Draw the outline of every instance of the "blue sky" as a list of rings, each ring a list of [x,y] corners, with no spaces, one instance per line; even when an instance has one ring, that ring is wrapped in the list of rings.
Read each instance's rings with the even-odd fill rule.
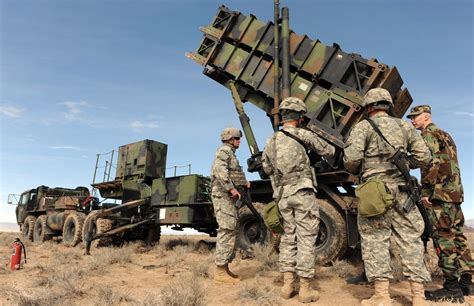
[[[202,74],[202,68],[184,56],[185,52],[195,51],[203,34],[197,29],[208,24],[221,4],[263,20],[273,20],[273,1],[215,1],[211,0],[135,1],[44,1],[0,0],[0,222],[15,221],[13,206],[6,205],[7,193],[18,193],[39,185],[74,187],[80,185],[88,186],[92,181],[96,154],[116,149],[121,145],[144,139],[154,139],[168,144],[168,166],[192,164],[192,172],[208,175],[215,150],[219,145],[219,133],[225,126],[239,126],[239,122],[228,90]],[[326,44],[338,43],[344,51],[358,53],[367,58],[374,57],[385,64],[397,66],[414,99],[414,104],[432,104],[434,121],[453,135],[457,142],[466,197],[463,209],[467,218],[474,218],[473,167],[473,5],[471,0],[390,1],[386,0],[337,1],[281,0],[281,6],[290,6],[290,25],[295,32],[319,39]],[[245,105],[261,148],[272,131],[266,116],[251,105]],[[244,141],[238,155],[243,164],[250,154]]]

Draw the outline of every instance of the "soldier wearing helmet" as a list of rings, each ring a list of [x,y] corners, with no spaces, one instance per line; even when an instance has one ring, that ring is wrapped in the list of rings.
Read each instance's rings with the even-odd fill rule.
[[[240,140],[242,133],[238,128],[225,128],[222,132],[220,136],[222,144],[216,152],[211,171],[212,199],[216,218],[219,226],[216,245],[215,260],[217,267],[214,279],[215,281],[233,284],[239,282],[238,276],[232,273],[229,269],[228,264],[234,259],[236,247],[238,211],[234,204],[236,200],[241,197],[236,187],[240,185],[249,185],[234,152],[240,147]]]
[[[274,193],[273,197],[277,203],[283,220],[284,232],[281,237],[279,258],[280,272],[283,273],[284,283],[280,293],[281,298],[289,299],[295,292],[295,273],[300,277],[299,301],[305,303],[316,301],[319,297],[319,293],[311,289],[310,280],[314,277],[315,249],[315,242],[317,237],[319,221],[319,210],[316,195],[316,178],[306,150],[310,150],[326,158],[332,158],[336,149],[314,133],[301,127],[306,109],[305,102],[292,96],[283,100],[279,108],[283,124],[283,128],[268,139],[262,157],[262,165],[264,170],[270,177]]]
[[[419,105],[412,108],[410,114],[407,115],[415,128],[421,131],[421,135],[430,150],[434,161],[421,169],[422,201],[427,209],[429,217],[433,226],[432,237],[435,248],[439,250],[438,254],[439,260],[438,264],[442,271],[445,279],[443,288],[433,291],[427,291],[425,294],[428,300],[438,301],[445,299],[460,302],[464,302],[464,297],[473,294],[472,286],[472,273],[474,269],[474,262],[463,231],[464,218],[461,206],[464,199],[459,165],[458,161],[456,145],[450,134],[441,129],[432,122],[431,107],[427,105]]]
[[[393,147],[399,149],[408,154],[408,164],[411,169],[418,168],[427,164],[431,159],[429,150],[414,128],[409,123],[402,120],[388,115],[388,110],[394,105],[388,90],[377,88],[368,91],[364,98],[364,106],[368,118],[357,123],[351,130],[344,153],[344,164],[348,171],[360,175],[360,184],[379,181],[385,186],[385,191],[393,200],[390,206],[386,207],[384,211],[374,216],[361,215],[361,207],[359,207],[358,224],[366,275],[369,282],[374,282],[375,293],[370,299],[362,301],[361,305],[391,305],[391,300],[389,294],[389,280],[393,278],[389,252],[391,237],[396,242],[400,249],[403,273],[409,279],[413,298],[413,305],[426,305],[423,283],[431,280],[423,260],[423,246],[420,238],[424,228],[424,222],[418,209],[414,209],[407,213],[403,212],[403,206],[408,196],[407,192],[398,187],[406,185],[403,175],[389,159],[394,152]],[[380,131],[383,137],[376,132],[368,120],[372,122]]]

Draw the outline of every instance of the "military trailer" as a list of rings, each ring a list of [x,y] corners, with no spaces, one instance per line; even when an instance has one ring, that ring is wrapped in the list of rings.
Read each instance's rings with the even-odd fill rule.
[[[13,202],[14,196],[9,194],[9,204],[17,204],[16,211],[17,222],[20,226],[23,237],[31,241],[42,242],[53,238],[62,236],[63,243],[67,246],[74,246],[78,244],[82,241],[82,227],[87,214],[91,211],[98,208],[98,199],[91,196],[87,187],[80,186],[74,189],[56,187],[52,188],[43,185],[36,188],[28,190],[22,193],[16,203]]]
[[[123,204],[107,209],[103,209],[90,215],[86,220],[84,230],[84,239],[95,240],[93,245],[100,246],[132,240],[143,240],[150,244],[160,240],[161,225],[171,226],[176,230],[191,228],[212,235],[216,235],[216,226],[209,194],[210,186],[209,178],[197,174],[165,178],[167,149],[167,145],[153,140],[144,140],[138,142],[121,146],[117,163],[115,180],[91,184],[94,188],[100,192],[101,197],[112,200],[120,200]]]
[[[248,143],[251,155],[248,161],[249,171],[258,171],[263,179],[252,183],[252,199],[265,203],[272,201],[272,188],[261,169],[261,155],[242,103],[251,102],[266,114],[275,131],[279,128],[278,108],[282,99],[292,95],[304,101],[308,110],[304,127],[336,146],[337,156],[332,160],[326,160],[314,155],[313,162],[318,182],[317,195],[321,218],[319,235],[316,241],[318,263],[326,263],[344,254],[348,248],[355,248],[359,241],[357,226],[357,203],[353,189],[359,178],[347,172],[342,165],[342,151],[351,128],[363,118],[363,96],[370,89],[380,87],[387,89],[393,98],[394,107],[391,111],[394,116],[401,117],[413,101],[407,89],[402,87],[403,81],[396,67],[381,63],[375,58],[367,59],[358,54],[344,52],[337,43],[329,46],[316,39],[293,32],[289,27],[289,9],[283,8],[280,18],[279,2],[275,0],[275,22],[265,22],[252,15],[247,16],[224,6],[219,7],[209,26],[200,28],[204,35],[196,51],[186,55],[204,67],[203,74],[230,90]]]

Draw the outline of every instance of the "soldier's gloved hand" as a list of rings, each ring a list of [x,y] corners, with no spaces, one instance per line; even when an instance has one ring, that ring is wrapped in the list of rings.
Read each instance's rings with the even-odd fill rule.
[[[432,208],[432,203],[430,202],[428,197],[421,197],[421,201],[423,205],[427,208]]]
[[[241,195],[240,194],[236,188],[234,188],[229,191],[231,195],[232,198],[235,199],[240,199]]]

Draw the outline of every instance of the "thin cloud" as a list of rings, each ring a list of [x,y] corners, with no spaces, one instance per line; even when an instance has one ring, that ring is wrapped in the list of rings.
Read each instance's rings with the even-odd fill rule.
[[[57,150],[70,150],[81,151],[81,148],[72,146],[52,146],[54,147],[50,147],[50,149]]]
[[[21,108],[13,106],[0,106],[0,113],[6,116],[13,118],[21,118],[23,114],[26,110],[25,108]]]
[[[83,114],[85,113],[85,109],[106,109],[106,107],[92,105],[87,102],[83,101],[77,102],[70,101],[66,101],[66,102],[59,103],[59,105],[63,105],[66,107],[67,111],[62,113],[63,114],[63,118],[68,121],[79,121],[83,120]]]
[[[154,129],[159,127],[159,123],[156,121],[149,121],[143,122],[138,120],[134,120],[130,122],[129,127],[133,130],[137,132],[141,131],[144,129]]]
[[[459,115],[467,116],[472,117],[474,117],[474,113],[470,112],[454,112],[454,114]]]

